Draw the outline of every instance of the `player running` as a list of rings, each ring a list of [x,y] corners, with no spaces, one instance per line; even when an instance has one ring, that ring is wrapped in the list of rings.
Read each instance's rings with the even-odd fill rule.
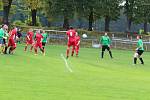
[[[104,56],[104,51],[107,49],[109,52],[111,58],[113,58],[112,55],[112,51],[111,53],[110,47],[111,41],[107,33],[105,33],[105,35],[100,38],[100,42],[102,46],[102,52],[101,56],[102,60]]]
[[[40,31],[39,29],[36,33],[35,38],[35,47],[34,45],[35,55],[37,55],[38,51],[38,47],[39,47],[45,57],[45,53],[42,47],[42,41],[43,37],[40,33]]]
[[[72,28],[74,27],[70,27],[70,28],[66,33],[68,37],[68,41],[67,46],[68,44],[66,55],[67,60],[69,57],[69,53],[71,45],[72,47],[72,56],[73,56],[75,48],[75,39],[76,33],[75,29]]]
[[[27,50],[28,45],[31,45],[30,49],[31,53],[34,45],[34,39],[33,41],[34,36],[33,29],[29,29],[28,33],[27,31],[26,41],[26,45],[24,49],[24,51],[28,51]]]
[[[134,56],[134,64],[137,64],[137,59],[138,57],[141,62],[141,64],[145,65],[144,64],[144,62],[142,58],[143,57],[141,57],[144,51],[143,43],[142,38],[141,36],[137,36],[137,40],[138,40],[137,44],[137,48],[135,53]]]
[[[76,31],[75,43],[76,47],[75,46],[76,50],[75,48],[76,52],[76,56],[78,57],[80,46],[80,37]]]
[[[43,37],[42,44],[44,52],[45,52],[45,48],[47,41],[48,36],[46,32],[43,30],[42,31],[42,35]]]
[[[4,42],[5,36],[5,34],[8,29],[8,26],[6,25],[2,25],[2,28],[0,30],[0,53],[3,54],[5,43],[4,44],[5,40]]]
[[[18,30],[15,26],[14,29],[9,32],[8,46],[9,50],[9,54],[13,54],[14,50],[16,49],[16,45],[15,41],[17,37],[17,30]],[[7,52],[7,48],[6,51],[4,52]],[[9,49],[9,47],[10,47],[10,48]]]

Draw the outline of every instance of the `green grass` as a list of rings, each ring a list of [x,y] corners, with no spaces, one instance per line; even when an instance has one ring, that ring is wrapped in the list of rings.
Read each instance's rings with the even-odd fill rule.
[[[82,48],[80,54],[79,58],[74,57],[69,58],[68,61],[69,65],[73,71],[71,74],[65,66],[65,61],[60,57],[61,53],[65,54],[66,47],[58,46],[47,46],[47,55],[43,57],[40,53],[38,56],[34,56],[34,54],[29,52],[25,53],[22,46],[19,46],[16,51],[15,55],[0,55],[0,100],[149,100],[150,98],[150,65],[149,61],[150,57],[150,53],[145,51],[144,55],[145,65],[143,66],[139,64],[135,66],[132,65],[132,60],[133,52],[131,51],[113,50],[114,59],[110,59],[108,54],[106,53],[104,59],[99,59],[99,49],[94,49]]]

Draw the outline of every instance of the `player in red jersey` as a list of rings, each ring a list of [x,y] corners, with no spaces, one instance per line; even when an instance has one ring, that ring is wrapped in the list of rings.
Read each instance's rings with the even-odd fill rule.
[[[40,31],[39,29],[36,33],[35,38],[35,47],[34,45],[35,55],[37,55],[38,50],[37,52],[38,48],[39,47],[43,54],[44,56],[45,54],[45,53],[42,47],[42,41],[43,37],[40,33]]]
[[[70,57],[69,56],[70,47],[72,46],[72,56],[73,56],[75,48],[75,41],[76,31],[72,28],[74,27],[70,27],[70,28],[66,33],[68,37],[68,45],[67,43],[68,46],[66,54],[66,58]]]
[[[9,32],[8,46],[9,48],[10,46],[9,50],[9,54],[12,54],[15,49],[16,49],[16,45],[15,40],[17,37],[16,38],[17,32],[17,28],[15,27],[14,29]]]
[[[76,49],[76,55],[78,58],[78,55],[80,47],[80,35],[79,37],[78,33],[76,33],[75,41],[76,47],[75,51]]]
[[[24,49],[24,51],[26,51],[29,44],[30,45],[31,45],[30,51],[32,52],[32,51],[34,44],[33,38],[34,36],[33,29],[29,29],[28,33],[27,31],[26,41],[26,45]]]

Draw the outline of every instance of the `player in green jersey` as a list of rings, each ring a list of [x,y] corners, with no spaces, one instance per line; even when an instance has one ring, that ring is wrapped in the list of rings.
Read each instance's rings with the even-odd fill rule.
[[[45,48],[47,41],[48,36],[46,32],[43,30],[42,31],[42,37],[43,35],[42,44],[44,52],[45,54]]]
[[[144,51],[143,41],[142,40],[142,36],[137,36],[137,40],[138,40],[137,44],[137,48],[135,53],[134,56],[134,64],[137,64],[137,59],[138,57],[141,62],[141,64],[144,64],[144,62],[142,58],[142,55]]]
[[[104,51],[107,49],[109,52],[111,58],[113,58],[112,55],[112,51],[111,53],[110,47],[111,41],[107,33],[105,33],[105,35],[100,38],[100,43],[102,47],[102,51],[101,58],[105,57],[104,56]]]

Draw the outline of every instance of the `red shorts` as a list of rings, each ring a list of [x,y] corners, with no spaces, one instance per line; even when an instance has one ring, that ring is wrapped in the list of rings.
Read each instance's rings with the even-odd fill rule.
[[[35,48],[38,48],[38,46],[41,50],[42,48],[42,42],[38,43],[37,41],[35,44]]]
[[[67,47],[74,46],[75,46],[75,41],[69,41],[67,45],[69,46]]]
[[[33,43],[33,41],[26,41],[27,46],[28,45],[32,45]]]
[[[80,48],[80,46],[78,45],[76,45],[76,49],[79,50]]]
[[[16,47],[16,43],[15,43],[14,39],[9,39],[8,42],[8,47],[13,46],[11,47]]]

